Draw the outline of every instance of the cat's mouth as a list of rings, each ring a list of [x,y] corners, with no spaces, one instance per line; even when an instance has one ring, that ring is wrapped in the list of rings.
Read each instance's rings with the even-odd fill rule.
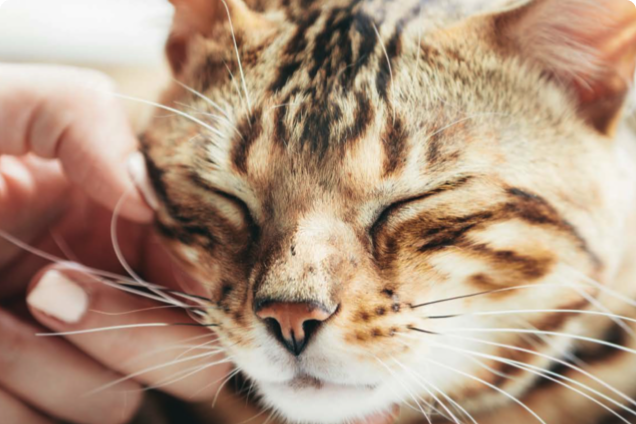
[[[288,388],[294,390],[305,390],[328,391],[372,391],[377,388],[377,385],[355,385],[335,383],[324,380],[305,374],[299,374],[290,380],[275,384],[282,388]]]
[[[265,403],[272,405],[288,419],[294,421],[306,422],[339,423],[345,422],[374,414],[381,410],[390,408],[393,401],[383,394],[382,385],[362,384],[358,385],[325,379],[306,374],[297,374],[290,379],[284,381],[259,383],[261,395],[265,398]]]

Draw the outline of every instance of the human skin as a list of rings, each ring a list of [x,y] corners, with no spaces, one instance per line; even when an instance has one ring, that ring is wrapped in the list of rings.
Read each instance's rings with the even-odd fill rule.
[[[213,335],[208,328],[193,326],[144,327],[56,337],[36,337],[35,334],[50,331],[65,332],[116,326],[155,323],[188,323],[190,319],[180,309],[157,309],[157,303],[102,284],[100,278],[83,271],[71,270],[63,264],[53,264],[4,239],[0,240],[0,408],[11,423],[46,423],[58,419],[90,424],[125,423],[133,417],[142,399],[144,386],[160,385],[198,365],[213,364],[186,378],[164,387],[165,391],[186,401],[210,401],[233,366],[215,348]],[[0,174],[0,229],[39,249],[80,262],[88,267],[121,274],[125,272],[114,251],[110,233],[112,212],[123,198],[118,219],[119,247],[130,265],[147,280],[178,289],[172,263],[155,238],[150,225],[153,213],[131,180],[125,164],[138,145],[123,108],[113,94],[114,85],[107,77],[94,71],[50,66],[0,65]],[[109,384],[124,375],[136,375],[112,388],[89,396],[85,393]],[[369,424],[385,424],[393,421],[392,413],[364,420]],[[196,356],[197,352],[210,353],[192,361],[185,355]],[[170,366],[160,366],[176,358],[182,360]],[[31,314],[24,313],[25,299]]]

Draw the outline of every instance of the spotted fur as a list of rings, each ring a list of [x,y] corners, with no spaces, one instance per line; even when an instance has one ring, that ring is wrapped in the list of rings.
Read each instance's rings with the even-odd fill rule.
[[[447,395],[484,423],[536,422],[536,418],[501,392],[520,399],[549,423],[598,423],[608,414],[599,405],[550,380],[538,378],[530,369],[546,370],[594,388],[599,383],[558,364],[577,354],[590,372],[605,376],[609,385],[635,396],[634,357],[624,351],[596,352],[575,338],[608,336],[612,319],[572,312],[594,310],[599,299],[629,317],[634,313],[599,287],[613,287],[631,296],[627,237],[636,189],[631,151],[634,137],[619,118],[627,86],[602,52],[618,53],[579,29],[599,14],[609,22],[621,13],[616,26],[584,26],[592,31],[633,34],[635,14],[623,7],[626,0],[540,0],[528,2],[459,2],[436,0],[261,0],[228,2],[175,0],[178,22],[168,50],[178,80],[163,100],[195,118],[163,117],[154,121],[144,136],[143,148],[159,203],[157,229],[173,253],[200,283],[218,307],[209,311],[209,319],[244,374],[256,383],[263,403],[292,421],[336,423],[367,415],[398,403],[419,403],[423,411],[444,416]],[[315,303],[335,313],[299,358],[288,355],[253,311],[262,301]],[[487,316],[470,314],[509,310],[526,312]],[[487,332],[497,329],[534,330],[544,333]],[[630,47],[621,50],[625,63],[633,63]],[[632,338],[611,338],[622,346],[633,346]],[[196,16],[188,27],[179,19]],[[575,337],[556,337],[552,333],[568,333]]]

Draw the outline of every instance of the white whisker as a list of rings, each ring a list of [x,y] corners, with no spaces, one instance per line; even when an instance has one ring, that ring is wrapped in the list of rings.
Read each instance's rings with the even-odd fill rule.
[[[250,97],[247,88],[246,81],[243,68],[235,35],[235,33],[231,17],[230,10],[225,0],[222,1],[226,10],[227,15],[233,41],[240,73],[242,78],[242,82],[248,111],[250,115],[252,111]]]
[[[139,284],[147,288],[157,296],[164,298],[166,303],[183,306],[185,304],[175,301],[175,300],[146,282],[134,271],[127,261],[123,254],[119,245],[118,239],[117,228],[118,218],[121,212],[121,209],[128,197],[134,189],[131,188],[128,192],[124,193],[115,206],[111,220],[110,231],[111,238],[116,256],[121,265],[132,278]]]
[[[81,262],[68,245],[61,235],[55,230],[51,229],[49,232],[56,245],[69,261],[80,263]]]
[[[217,390],[217,391],[213,399],[212,405],[213,409],[216,405],[219,396],[224,386],[233,378],[238,374],[240,373],[240,369],[235,369],[235,370],[231,372],[228,376],[221,384]],[[195,395],[206,389],[219,381],[219,380],[207,385],[203,388],[197,392],[196,391]]]
[[[102,332],[121,330],[141,328],[169,327],[175,325],[168,323],[144,323],[140,324],[130,324],[124,325],[103,327],[81,330],[68,331],[64,332],[46,333],[36,333],[36,336],[43,337],[48,337],[67,336],[78,335]]]
[[[379,31],[374,21],[372,25],[383,52],[386,61],[388,65],[389,72],[391,85],[391,89],[394,95],[392,96],[394,97],[393,101],[397,101],[394,91],[395,90],[394,85],[394,78],[392,68],[391,61],[383,41]],[[397,111],[394,105],[393,108],[393,122],[395,125]]]
[[[196,355],[189,357],[150,367],[133,373],[115,380],[97,388],[88,392],[88,393],[83,396],[90,396],[98,393],[102,391],[106,390],[119,384],[147,373],[171,366],[190,361],[207,357],[213,356],[218,354],[207,352],[205,353]],[[223,360],[218,362],[221,363],[227,359]]]
[[[570,383],[575,384],[608,401],[618,407],[626,410],[636,416],[636,412],[596,390],[582,383],[567,377],[548,370],[544,370],[531,364],[527,364],[514,360],[503,358],[493,355],[485,354],[437,343],[433,343],[430,345],[440,348],[454,351],[465,354],[477,356],[513,366],[563,386],[576,393],[581,395],[597,404],[616,416],[628,424],[631,424],[627,420],[606,405],[594,398],[570,385],[549,376],[547,375],[552,375]]]
[[[524,403],[515,397],[509,394],[503,390],[492,384],[482,379],[448,366],[437,361],[433,360],[429,358],[423,358],[427,361],[441,368],[443,368],[461,375],[465,377],[481,383],[490,388],[500,393],[520,406],[533,416],[534,418],[542,424],[547,424],[543,419]]]
[[[173,305],[166,305],[162,306],[158,306],[138,309],[136,309],[124,312],[108,312],[94,309],[90,309],[89,311],[97,314],[108,316],[121,316],[153,311],[167,309],[181,309],[184,307]]]
[[[458,424],[462,424],[459,420],[447,406],[432,392],[426,387],[427,382],[426,382],[421,378],[417,378],[417,377],[413,371],[409,369],[394,357],[391,357],[392,360],[408,373],[407,375],[416,381],[434,400],[436,402],[448,413],[452,421]]]
[[[609,347],[636,355],[636,350],[613,343],[602,340],[584,336],[559,332],[538,330],[532,330],[509,328],[464,328],[460,329],[445,329],[445,332],[453,332],[457,333],[470,332],[495,333],[508,333],[531,334],[542,334],[552,336],[571,338],[572,339],[589,342]]]
[[[419,410],[426,419],[429,424],[432,424],[431,420],[428,414],[424,410],[420,404],[416,395],[404,384],[402,382],[399,378],[396,378],[396,381],[405,389],[408,394],[413,400]],[[376,361],[378,361],[395,379],[395,372],[383,361],[379,357],[375,357]],[[428,406],[427,402],[421,399],[421,396],[420,399],[424,404]]]
[[[114,92],[107,92],[107,93],[119,98],[127,100],[141,103],[171,112],[177,115],[187,119],[197,124],[220,137],[224,137],[224,134],[217,129],[197,118],[177,109],[155,102],[148,100],[122,94]]]
[[[231,118],[228,112],[215,102],[209,98],[198,91],[175,79],[174,78],[174,82],[191,93],[200,98],[210,105],[215,109],[221,113],[225,119],[226,122],[231,124]]]
[[[443,337],[449,337],[474,342],[480,343],[492,346],[504,348],[529,354],[549,360],[560,365],[578,372],[596,382],[628,402],[636,406],[636,401],[621,391],[615,388],[603,380],[582,368],[550,355],[545,354],[535,351],[512,345],[494,342],[471,337],[452,335],[446,335]]]
[[[441,318],[450,319],[468,316],[492,316],[507,315],[522,314],[545,313],[579,314],[584,315],[600,316],[614,318],[618,320],[626,321],[636,323],[636,319],[611,313],[584,310],[562,309],[521,309],[517,310],[508,310],[485,312],[470,312],[461,314],[451,314],[445,315]],[[428,317],[424,317],[424,319],[436,319],[436,316],[430,316]]]

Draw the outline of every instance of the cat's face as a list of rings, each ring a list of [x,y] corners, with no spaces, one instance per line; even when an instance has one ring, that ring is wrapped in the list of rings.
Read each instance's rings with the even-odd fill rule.
[[[303,11],[272,14],[266,22],[259,13],[234,18],[240,67],[226,22],[205,37],[197,36],[179,56],[178,78],[193,91],[175,84],[165,101],[192,117],[172,116],[156,118],[143,139],[150,174],[161,205],[156,223],[167,244],[217,306],[209,310],[209,320],[238,367],[256,383],[264,400],[288,418],[301,421],[339,422],[420,398],[434,405],[441,391],[470,408],[506,400],[492,385],[515,395],[532,383],[533,375],[492,359],[490,354],[544,368],[549,360],[522,352],[531,349],[550,356],[564,347],[565,339],[553,342],[506,329],[535,328],[545,332],[576,331],[576,317],[553,310],[581,309],[597,291],[586,279],[606,282],[612,277],[620,251],[620,232],[635,186],[619,144],[611,139],[606,119],[583,120],[572,94],[542,72],[506,52],[477,20],[442,31],[427,27],[427,2],[401,2],[389,7],[342,0],[322,9],[314,5]],[[233,13],[248,13],[233,4]],[[487,314],[497,311],[522,311],[517,313]]]

